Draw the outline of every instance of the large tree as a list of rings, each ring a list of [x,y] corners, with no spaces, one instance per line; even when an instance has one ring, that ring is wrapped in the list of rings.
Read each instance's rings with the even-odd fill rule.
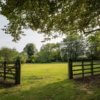
[[[7,27],[6,25],[5,31],[10,34],[14,37],[14,40],[18,40],[23,28],[31,28],[32,30],[36,30],[39,32],[43,32],[47,34],[48,35],[52,34],[55,31],[62,33],[80,32],[84,32],[86,34],[92,33],[96,31],[100,31],[100,0],[0,0],[0,11],[2,15],[6,16],[9,21],[9,23]]]
[[[95,33],[97,34],[91,35],[87,38],[88,44],[88,52],[87,53],[89,57],[91,56],[95,58],[100,58],[100,32]]]
[[[32,43],[28,43],[24,48],[24,52],[26,52],[28,57],[27,61],[31,63],[32,61],[33,63],[34,58],[35,54],[36,56],[37,50],[34,44]]]
[[[84,38],[83,40],[83,36],[81,36],[78,34],[70,34],[72,35],[67,35],[66,39],[65,37],[61,45],[61,54],[63,58],[66,57],[68,61],[68,59],[74,59],[75,60],[79,58],[79,57],[83,57],[85,54],[86,49],[85,51],[86,47],[86,44]]]

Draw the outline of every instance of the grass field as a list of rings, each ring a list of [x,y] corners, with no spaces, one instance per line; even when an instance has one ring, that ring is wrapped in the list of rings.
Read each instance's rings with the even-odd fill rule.
[[[0,100],[100,100],[100,80],[92,82],[83,82],[83,83],[78,81],[72,80],[68,80],[68,77],[67,64],[63,63],[60,63],[56,64],[28,64],[22,65],[22,69],[21,73],[22,77],[21,81],[21,85],[13,87],[5,88],[1,86],[0,87]]]

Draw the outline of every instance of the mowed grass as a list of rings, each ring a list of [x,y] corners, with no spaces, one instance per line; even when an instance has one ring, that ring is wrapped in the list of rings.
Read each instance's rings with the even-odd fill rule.
[[[22,65],[21,78],[21,85],[16,86],[7,88],[0,86],[0,100],[100,100],[100,87],[99,82],[100,82],[99,80],[97,85],[88,83],[90,84],[74,81],[76,80],[68,80],[68,71],[67,64],[65,63],[60,63],[56,64],[28,64]]]

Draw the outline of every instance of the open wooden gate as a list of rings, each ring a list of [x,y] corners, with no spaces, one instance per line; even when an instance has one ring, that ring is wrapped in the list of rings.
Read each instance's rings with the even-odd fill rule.
[[[13,63],[9,63],[5,61],[6,62],[0,62],[0,81],[4,83],[7,82],[13,82],[15,84],[20,84],[20,80],[21,68],[20,60],[17,60]]]

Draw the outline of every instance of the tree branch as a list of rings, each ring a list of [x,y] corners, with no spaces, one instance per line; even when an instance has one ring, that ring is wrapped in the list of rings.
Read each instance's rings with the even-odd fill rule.
[[[88,34],[98,31],[100,31],[100,28],[96,29],[90,31],[87,31],[87,32],[83,30],[84,34],[88,35]]]

